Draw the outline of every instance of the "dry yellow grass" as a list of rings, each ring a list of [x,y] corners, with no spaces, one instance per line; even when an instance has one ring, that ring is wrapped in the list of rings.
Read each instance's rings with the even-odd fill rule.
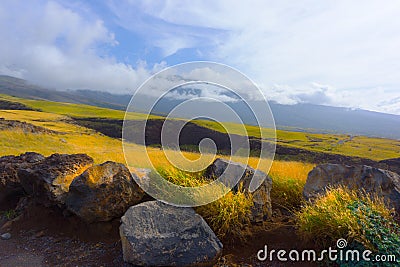
[[[346,187],[331,188],[326,194],[316,199],[314,203],[306,203],[296,215],[298,231],[303,238],[314,242],[327,243],[334,241],[340,238],[344,238],[348,240],[355,240],[360,243],[369,248],[374,249],[371,241],[371,235],[373,231],[378,231],[376,237],[383,240],[386,234],[384,229],[391,229],[394,223],[391,210],[386,207],[384,199],[375,195],[370,195],[364,192],[351,190]],[[372,229],[365,229],[371,225]],[[386,242],[386,239],[381,242]]]
[[[113,161],[126,164],[121,141],[103,135],[82,127],[71,124],[62,116],[43,112],[40,119],[35,112],[16,112],[4,112],[0,115],[9,119],[19,119],[33,124],[64,133],[60,134],[25,133],[21,130],[0,130],[0,156],[7,155],[17,155],[29,151],[33,151],[48,156],[54,153],[84,153],[92,157],[97,165],[106,161]],[[144,147],[134,144],[126,144],[125,148],[128,152],[131,167],[153,168],[163,171],[163,175],[171,182],[184,186],[198,186],[208,182],[202,179],[200,172],[191,173],[179,171],[174,164],[178,164],[182,168],[190,170],[198,168],[203,169],[209,165],[217,156],[209,154],[202,155],[192,152],[180,152],[171,150],[167,151],[168,157],[160,148]],[[252,203],[251,199],[246,195],[241,193],[237,194],[229,193],[222,198],[207,205],[198,208],[198,212],[205,218],[220,237],[228,236],[243,237],[248,223],[248,216]],[[254,158],[236,157],[231,158],[224,156],[216,155],[221,157],[246,164],[266,172],[270,170],[270,174],[274,181],[272,199],[279,203],[294,203],[302,193],[300,188],[303,184],[312,165],[296,162],[283,162],[275,161],[272,165],[270,160]],[[168,161],[173,158],[174,163]]]

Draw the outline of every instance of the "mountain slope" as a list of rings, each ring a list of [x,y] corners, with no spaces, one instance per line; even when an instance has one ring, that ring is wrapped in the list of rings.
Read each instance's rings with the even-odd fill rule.
[[[274,117],[277,128],[301,131],[341,133],[356,135],[362,135],[398,139],[400,139],[400,116],[363,110],[352,110],[345,108],[308,104],[284,105],[273,102],[269,102]],[[75,90],[63,91],[53,90],[29,84],[27,81],[9,76],[0,75],[0,94],[5,94],[30,99],[39,99],[62,102],[92,105],[102,107],[120,110],[125,110],[130,100],[131,95],[121,95],[89,90]],[[169,98],[165,98],[156,105],[153,114],[167,114],[177,105],[183,101]],[[193,114],[201,114],[202,110],[219,110],[215,103],[210,102],[197,106],[191,106],[189,110],[185,110],[179,117],[189,117]],[[243,102],[238,101],[229,104],[233,109],[242,114],[243,119],[246,124],[254,124],[254,118],[251,113],[245,106]],[[135,107],[135,111],[142,111],[146,103],[154,103],[156,100],[149,97],[142,97],[142,106]],[[254,106],[258,109],[265,109],[263,103],[253,102]],[[228,116],[225,121],[233,121]]]
[[[30,84],[25,80],[9,76],[0,75],[0,94],[4,94],[23,98],[27,99],[46,100],[61,102],[66,102],[80,104],[86,104],[115,109],[124,110],[129,102],[130,96],[120,95],[116,95],[104,92],[85,90],[74,90],[64,91],[54,90]]]

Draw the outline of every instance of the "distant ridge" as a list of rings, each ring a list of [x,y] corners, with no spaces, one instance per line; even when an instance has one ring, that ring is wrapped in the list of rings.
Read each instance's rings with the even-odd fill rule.
[[[363,110],[359,109],[353,110],[346,108],[307,104],[286,105],[270,102],[270,106],[273,113],[277,128],[294,131],[299,131],[329,133],[340,133],[352,135],[362,135],[396,139],[400,139],[400,116]],[[125,110],[130,100],[131,95],[121,95],[104,92],[89,90],[69,90],[65,91],[53,90],[30,84],[25,80],[3,75],[0,75],[0,94],[5,94],[28,99],[37,99],[90,105],[120,110]],[[155,114],[168,114],[171,109],[183,100],[165,99],[154,111]],[[241,111],[243,103],[238,102],[231,104],[235,109]],[[215,108],[212,103],[206,103],[200,108],[210,109]],[[244,123],[252,124],[252,120],[249,116]],[[182,117],[190,116],[190,114],[181,114]],[[149,98],[144,100],[144,102],[154,100]],[[138,112],[141,107],[137,107]]]
[[[0,94],[5,94],[28,99],[45,100],[60,102],[64,102],[80,104],[85,104],[121,110],[125,110],[130,99],[130,95],[116,95],[105,92],[86,90],[68,90],[66,91],[54,90],[30,84],[26,80],[4,75],[0,75]]]

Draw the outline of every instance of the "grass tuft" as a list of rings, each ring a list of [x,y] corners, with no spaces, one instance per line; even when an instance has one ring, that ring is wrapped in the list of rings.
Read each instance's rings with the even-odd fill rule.
[[[316,242],[325,246],[330,244],[340,238],[344,238],[351,242],[358,243],[365,247],[377,252],[381,252],[390,248],[400,248],[400,229],[392,217],[392,211],[385,205],[385,201],[382,198],[362,192],[351,190],[345,187],[337,187],[329,190],[323,195],[316,199],[314,203],[309,202],[296,214],[297,224],[299,235],[306,240]]]
[[[248,227],[251,223],[249,218],[253,204],[252,197],[240,191],[236,193],[230,192],[218,200],[204,206],[198,207],[196,210],[208,223],[220,239],[223,239],[228,236],[233,239],[237,238],[244,239],[249,235]]]

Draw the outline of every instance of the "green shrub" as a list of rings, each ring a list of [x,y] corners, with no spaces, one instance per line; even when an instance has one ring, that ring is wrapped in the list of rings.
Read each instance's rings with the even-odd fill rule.
[[[337,239],[342,238],[346,239],[350,245],[346,249],[357,249],[361,250],[370,249],[375,254],[395,255],[398,262],[400,263],[400,229],[392,217],[392,211],[386,207],[384,200],[378,197],[350,190],[344,187],[339,187],[328,190],[326,194],[316,199],[314,203],[309,202],[296,214],[298,231],[301,237],[307,240],[313,240],[324,247],[334,244]],[[340,262],[336,262],[341,266],[375,266],[373,262]],[[393,262],[380,262],[379,266],[393,266]]]

